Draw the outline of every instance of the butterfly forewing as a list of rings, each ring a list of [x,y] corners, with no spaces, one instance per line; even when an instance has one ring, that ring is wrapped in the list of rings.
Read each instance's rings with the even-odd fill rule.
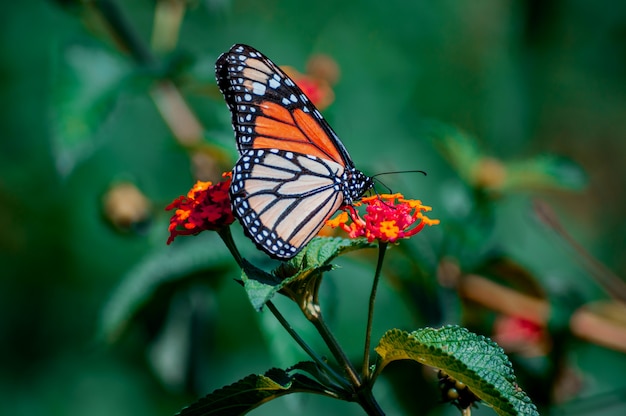
[[[344,203],[351,203],[371,187],[371,179],[356,170],[345,148],[331,128],[311,102],[285,73],[261,53],[246,45],[235,45],[226,53],[220,56],[216,64],[217,81],[230,109],[240,157],[235,166],[230,191],[234,214],[240,220],[247,235],[264,251],[274,258],[287,259],[292,257],[319,232],[326,220]]]
[[[236,45],[218,59],[216,66],[218,85],[225,97],[232,115],[232,121],[240,154],[252,148],[275,148],[313,155],[332,160],[345,166],[354,166],[345,148],[323,117],[292,79],[263,54],[246,45]]]

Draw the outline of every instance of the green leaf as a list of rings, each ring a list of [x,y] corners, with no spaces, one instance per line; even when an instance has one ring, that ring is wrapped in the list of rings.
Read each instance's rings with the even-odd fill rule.
[[[466,183],[472,183],[474,169],[476,165],[484,156],[484,152],[479,148],[478,141],[473,137],[465,133],[450,126],[438,123],[434,123],[429,129],[428,135],[434,146],[448,161]]]
[[[213,392],[178,413],[179,416],[207,416],[212,415],[227,416],[242,415],[264,403],[287,394],[298,392],[306,392],[334,396],[319,383],[301,374],[290,375],[287,371],[279,369],[271,369],[263,375],[250,375],[237,382]]]
[[[76,164],[91,154],[97,146],[95,134],[113,108],[118,95],[131,73],[131,65],[120,56],[102,47],[74,44],[66,47],[57,65],[55,80],[52,89],[52,136],[57,168],[61,174],[67,175],[72,171]]]
[[[280,286],[281,280],[274,275],[261,270],[244,259],[243,261],[242,278],[246,292],[251,302],[255,309],[260,310],[267,301],[272,298],[278,287]]]
[[[301,282],[313,276],[332,269],[331,261],[339,255],[355,250],[376,246],[365,239],[352,239],[321,237],[316,237],[299,253],[293,258],[282,264],[270,274],[265,272],[246,262],[243,269],[242,279],[251,302],[255,309],[260,310],[266,302],[270,300],[276,292],[297,281]]]
[[[103,339],[112,342],[121,334],[132,317],[154,294],[163,285],[203,271],[221,269],[235,265],[226,247],[222,244],[217,235],[211,235],[212,241],[207,243],[207,238],[198,237],[165,247],[161,250],[154,252],[142,260],[124,276],[120,284],[116,289],[103,309],[101,313],[98,332]]]
[[[564,157],[553,155],[543,155],[525,161],[513,162],[507,164],[507,175],[503,188],[508,190],[527,189],[556,189],[579,190],[583,189],[587,184],[588,178],[582,167],[573,161]]]
[[[465,383],[475,395],[488,404],[500,415],[522,415],[527,416],[538,415],[537,409],[526,394],[517,385],[511,364],[504,352],[500,347],[488,338],[470,332],[464,328],[456,326],[447,326],[439,329],[425,328],[410,333],[396,329],[389,330],[382,338],[376,350],[380,357],[377,372],[381,371],[390,362],[403,359],[414,360],[423,364],[440,369],[454,378]]]

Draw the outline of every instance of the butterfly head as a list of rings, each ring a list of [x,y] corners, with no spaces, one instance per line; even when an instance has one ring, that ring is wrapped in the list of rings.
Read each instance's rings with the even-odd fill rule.
[[[355,168],[348,168],[344,174],[345,178],[342,182],[343,189],[342,190],[344,197],[344,204],[351,205],[355,201],[359,200],[363,195],[365,193],[373,187],[373,179]]]

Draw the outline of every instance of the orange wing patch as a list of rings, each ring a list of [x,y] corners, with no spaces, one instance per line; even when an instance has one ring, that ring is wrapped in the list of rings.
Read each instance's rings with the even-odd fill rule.
[[[329,160],[328,156],[317,148],[308,142],[288,141],[288,139],[278,138],[272,138],[260,136],[255,139],[254,144],[254,149],[276,149],[315,156],[325,160]]]
[[[344,163],[342,158],[336,147],[331,139],[313,117],[300,109],[296,109],[293,114],[295,122],[313,144],[319,148],[322,152],[326,154],[325,159],[329,157],[334,161],[344,166]]]
[[[304,135],[300,129],[294,125],[264,117],[257,117],[255,121],[255,131],[258,135],[263,136],[275,137],[275,138],[304,143],[308,143],[310,141]],[[255,148],[257,147],[255,142]]]
[[[271,102],[264,102],[259,106],[266,117],[258,116],[255,121],[255,133],[259,135],[254,141],[254,149],[273,148],[300,153],[307,154],[328,160],[329,159],[344,165],[341,155],[330,138],[312,116],[297,108],[293,113],[279,104]]]
[[[286,108],[282,106],[277,103],[268,101],[265,101],[259,105],[264,115],[286,123],[293,124],[294,122],[290,112]]]

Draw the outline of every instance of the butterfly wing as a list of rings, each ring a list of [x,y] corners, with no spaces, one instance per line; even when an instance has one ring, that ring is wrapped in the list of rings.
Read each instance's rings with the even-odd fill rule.
[[[246,233],[263,251],[276,258],[287,259],[292,257],[317,234],[325,222],[346,200],[346,187],[359,188],[351,194],[362,194],[370,185],[365,176],[356,170],[345,148],[331,128],[307,97],[287,75],[263,54],[246,45],[235,45],[226,53],[220,56],[216,64],[216,77],[231,113],[240,157],[234,168],[230,192],[234,213],[242,224]]]
[[[273,257],[287,259],[292,257],[319,232],[327,219],[337,210],[344,200],[339,178],[344,174],[342,166],[334,162],[312,156],[275,149],[265,150],[252,149],[243,154],[235,166],[230,191],[234,212],[242,224],[246,233],[260,248]]]
[[[335,133],[319,112],[297,85],[277,66],[270,60],[252,47],[244,45],[234,45],[229,51],[218,58],[216,65],[216,76],[219,87],[225,98],[232,115],[232,123],[235,131],[238,149],[241,154],[250,149],[280,149],[298,153],[307,154],[334,161],[344,166],[354,166],[347,151]]]

